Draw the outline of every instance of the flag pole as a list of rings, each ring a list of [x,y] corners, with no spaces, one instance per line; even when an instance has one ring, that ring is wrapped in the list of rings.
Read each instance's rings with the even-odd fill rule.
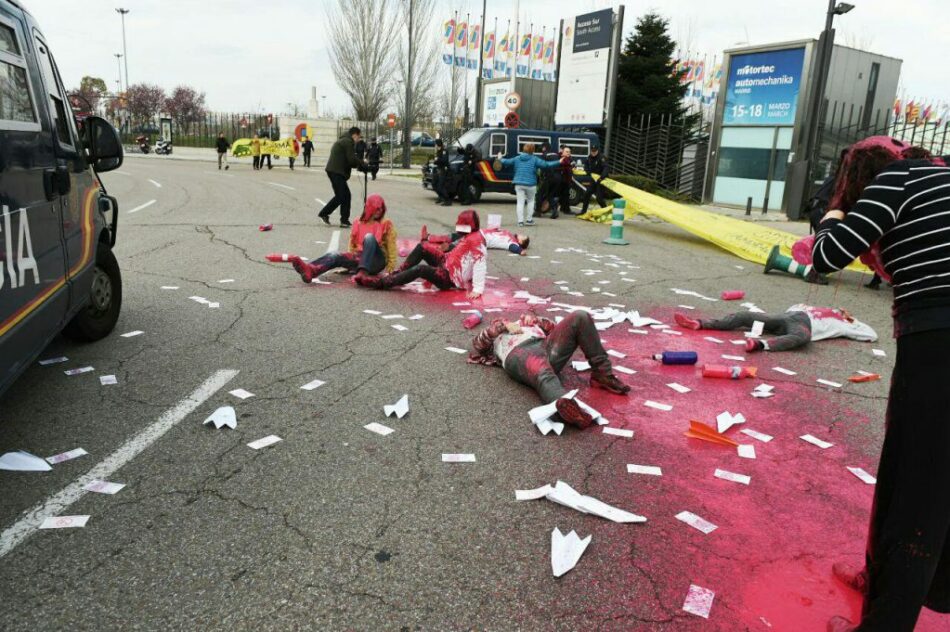
[[[485,36],[486,18],[487,0],[483,0],[482,14],[481,19],[481,28],[479,46],[479,59],[478,68],[476,76],[476,107],[477,109],[475,119],[477,127],[482,124],[482,108],[481,104],[482,90],[482,77],[484,58],[484,46]]]

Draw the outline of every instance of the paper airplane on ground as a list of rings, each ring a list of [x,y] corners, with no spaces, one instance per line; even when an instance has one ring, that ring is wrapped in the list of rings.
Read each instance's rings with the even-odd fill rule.
[[[394,415],[401,420],[409,411],[409,405],[408,394],[404,394],[394,405],[384,405],[384,411],[387,417]]]
[[[592,540],[592,534],[581,540],[574,530],[564,536],[558,528],[554,528],[551,535],[551,564],[554,577],[559,577],[573,569]]]
[[[212,422],[217,430],[224,426],[235,429],[237,424],[235,409],[230,406],[217,408],[203,423],[206,425]]]
[[[698,421],[690,420],[690,429],[685,432],[685,436],[717,444],[724,445],[739,446],[737,442],[723,435],[707,425]]]

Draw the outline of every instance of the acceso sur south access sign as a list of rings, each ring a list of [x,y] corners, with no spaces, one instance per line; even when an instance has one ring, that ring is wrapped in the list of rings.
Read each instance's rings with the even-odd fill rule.
[[[730,63],[723,120],[723,125],[794,125],[799,97],[805,49],[801,48],[736,55],[731,58]]]

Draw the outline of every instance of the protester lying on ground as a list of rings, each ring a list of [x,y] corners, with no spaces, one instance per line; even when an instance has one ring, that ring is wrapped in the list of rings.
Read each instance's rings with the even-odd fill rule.
[[[884,440],[877,475],[863,572],[839,563],[832,568],[837,577],[865,595],[859,626],[841,617],[832,618],[827,628],[835,632],[862,630],[913,631],[922,606],[943,613],[950,612],[950,430],[950,307],[950,194],[950,169],[936,160],[894,160],[894,154],[904,143],[887,137],[872,137],[851,146],[839,175],[835,196],[819,227],[812,252],[814,269],[824,273],[840,270],[859,256],[893,286],[894,333],[897,349],[887,408]]]
[[[588,427],[592,421],[591,416],[580,408],[573,400],[559,399],[567,392],[558,376],[579,347],[591,366],[590,385],[624,396],[631,389],[613,374],[611,364],[591,316],[587,312],[574,311],[558,323],[539,317],[532,313],[525,313],[516,321],[495,320],[474,338],[468,359],[470,363],[502,366],[511,378],[534,389],[545,403],[557,401],[557,412],[564,422],[583,428]]]
[[[385,217],[386,211],[385,201],[379,194],[372,194],[367,198],[363,213],[351,229],[348,252],[331,252],[309,262],[295,255],[282,259],[283,255],[276,255],[276,261],[285,260],[291,262],[303,281],[308,284],[315,278],[333,269],[341,268],[349,272],[363,271],[371,275],[376,275],[384,270],[391,271],[395,268],[398,254],[396,229],[391,221]]]
[[[482,229],[486,242],[487,249],[492,249],[507,250],[512,253],[521,255],[525,255],[530,243],[530,239],[528,235],[517,234],[498,228]]]
[[[877,341],[877,334],[870,326],[853,318],[846,310],[797,304],[790,307],[784,314],[772,315],[744,311],[732,314],[720,319],[709,320],[692,318],[682,313],[674,313],[675,322],[682,327],[695,330],[712,330],[729,331],[752,327],[756,321],[764,323],[763,332],[777,337],[767,339],[751,338],[745,341],[747,352],[768,351],[785,351],[806,346],[809,342],[841,337],[867,342]]]
[[[488,249],[506,250],[514,254],[525,255],[531,239],[527,235],[517,234],[498,228],[482,229]],[[454,232],[449,235],[435,235],[428,233],[427,227],[424,225],[420,234],[420,242],[426,241],[440,246],[446,252],[451,249],[452,245],[471,231]]]
[[[484,291],[487,268],[487,250],[484,237],[478,229],[480,223],[477,213],[473,211],[465,211],[459,216],[460,224],[456,227],[469,227],[471,232],[458,241],[448,253],[429,241],[420,242],[406,258],[397,272],[378,276],[362,270],[354,279],[358,285],[375,289],[389,289],[422,279],[441,290],[456,289],[468,290],[470,299],[480,298]]]

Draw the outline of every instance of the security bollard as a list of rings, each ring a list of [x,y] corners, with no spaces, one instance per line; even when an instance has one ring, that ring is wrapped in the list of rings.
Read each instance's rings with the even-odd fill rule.
[[[625,211],[626,201],[622,198],[615,198],[613,202],[612,222],[611,224],[610,237],[604,240],[603,243],[614,245],[628,245],[629,241],[623,239],[623,224],[625,220]]]

